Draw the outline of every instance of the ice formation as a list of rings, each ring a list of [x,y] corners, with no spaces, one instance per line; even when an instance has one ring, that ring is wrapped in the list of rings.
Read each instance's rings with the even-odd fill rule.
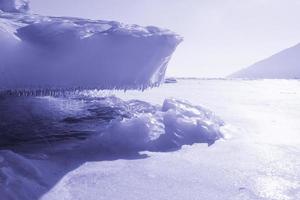
[[[94,160],[100,161],[104,159],[115,159],[122,158],[122,155],[135,155],[144,150],[159,152],[177,150],[184,145],[190,145],[196,143],[204,143],[211,144],[223,137],[222,128],[224,122],[205,108],[193,105],[185,101],[174,99],[166,99],[162,105],[155,105],[139,100],[124,101],[114,96],[100,97],[92,97],[83,92],[79,94],[66,97],[16,97],[8,96],[0,97],[0,190],[1,198],[8,199],[20,199],[25,200],[37,199],[57,182],[62,176],[78,167],[83,163]]]
[[[49,143],[68,140],[89,139],[85,142],[96,141],[100,148],[111,149],[117,151],[138,151],[142,150],[161,151],[177,148],[179,148],[183,145],[198,143],[204,143],[211,144],[222,137],[221,128],[224,125],[222,121],[211,112],[202,107],[192,105],[184,101],[173,99],[166,99],[162,106],[151,104],[143,101],[137,100],[124,101],[114,96],[102,98],[83,97],[69,98],[61,98],[45,97],[41,98],[17,97],[9,97],[1,100],[0,109],[0,124],[1,136],[0,147],[9,147],[22,144],[32,144]]]
[[[0,12],[0,90],[30,89],[28,90],[65,88],[70,89],[80,88],[119,89],[142,89],[159,85],[163,80],[166,68],[172,54],[182,38],[168,30],[160,29],[152,26],[146,27],[135,25],[126,25],[118,22],[93,20],[65,17],[47,17],[23,13],[29,5],[24,1],[1,0],[0,9],[5,12]]]
[[[166,99],[161,107],[155,107],[145,102],[137,101],[129,101],[128,104],[132,109],[130,113],[134,113],[132,117],[121,120],[113,120],[109,125],[107,130],[101,135],[96,137],[105,145],[110,148],[120,150],[150,150],[159,151],[179,148],[183,145],[198,143],[206,143],[211,144],[222,137],[220,127],[223,126],[223,122],[212,114],[213,113],[199,106],[194,106],[184,101],[173,99]]]

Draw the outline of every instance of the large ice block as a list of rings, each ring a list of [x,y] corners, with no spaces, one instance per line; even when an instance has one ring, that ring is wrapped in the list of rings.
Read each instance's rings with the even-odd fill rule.
[[[27,89],[31,90],[40,89],[70,89],[81,88],[118,89],[142,89],[159,85],[163,80],[167,66],[172,54],[177,46],[182,40],[182,38],[170,31],[151,26],[147,27],[143,27],[136,25],[127,25],[119,22],[94,20],[64,17],[47,17],[25,13],[9,13],[0,11],[0,88],[3,90],[10,90]]]

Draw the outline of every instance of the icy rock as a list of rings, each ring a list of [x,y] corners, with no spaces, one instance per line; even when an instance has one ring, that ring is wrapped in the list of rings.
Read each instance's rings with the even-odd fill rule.
[[[27,12],[29,9],[29,4],[28,0],[0,0],[0,10],[4,11],[5,12]]]
[[[143,27],[136,25],[126,25],[118,22],[110,21],[91,20],[65,17],[46,17],[28,14],[2,12],[0,15],[0,53],[0,68],[1,72],[0,81],[0,90],[17,90],[27,89],[31,90],[42,89],[62,89],[92,88],[103,89],[144,89],[148,87],[158,86],[163,81],[167,65],[178,44],[182,41],[182,38],[170,31],[154,27]],[[8,37],[11,41],[7,42]]]

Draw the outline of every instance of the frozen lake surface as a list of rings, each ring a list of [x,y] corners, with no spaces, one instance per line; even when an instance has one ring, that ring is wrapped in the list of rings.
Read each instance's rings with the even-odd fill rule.
[[[223,128],[224,138],[209,146],[205,142],[191,145],[185,145],[180,149],[165,152],[145,151],[129,153],[112,150],[110,153],[98,152],[93,146],[92,141],[89,148],[72,149],[72,141],[60,141],[56,143],[55,139],[48,144],[39,145],[35,144],[24,147],[6,147],[18,153],[4,150],[0,151],[0,180],[3,184],[0,188],[0,192],[6,195],[7,199],[43,199],[47,200],[58,199],[89,199],[94,200],[109,199],[140,200],[175,199],[240,200],[256,199],[263,200],[300,200],[300,80],[184,80],[180,79],[177,83],[164,85],[160,87],[142,92],[134,91],[122,92],[118,91],[86,92],[91,96],[109,96],[114,95],[124,100],[141,100],[156,105],[162,105],[165,99],[170,97],[187,100],[195,105],[202,105],[212,111],[227,124]],[[82,101],[74,101],[66,103],[59,103],[64,111],[72,112],[79,109]],[[30,104],[37,104],[42,102],[30,97]],[[53,100],[47,100],[49,110],[54,107]],[[74,134],[81,139],[86,137],[68,132],[68,138]],[[113,115],[117,117],[125,114],[121,112]],[[68,118],[69,122],[73,122],[79,119]],[[46,127],[54,127],[61,131],[60,127],[46,125]],[[53,118],[60,113],[51,113]],[[75,125],[71,123],[68,128],[72,129]],[[89,130],[95,130],[92,124]],[[88,134],[88,130],[81,131]],[[46,110],[45,105],[40,107]],[[95,128],[102,130],[100,126]]]

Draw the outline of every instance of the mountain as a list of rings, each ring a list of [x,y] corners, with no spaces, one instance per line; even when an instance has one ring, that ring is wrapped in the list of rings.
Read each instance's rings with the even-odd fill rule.
[[[255,78],[278,79],[300,79],[300,44],[298,44],[290,48],[284,50],[264,60],[258,62],[248,67],[230,75],[229,78]]]

